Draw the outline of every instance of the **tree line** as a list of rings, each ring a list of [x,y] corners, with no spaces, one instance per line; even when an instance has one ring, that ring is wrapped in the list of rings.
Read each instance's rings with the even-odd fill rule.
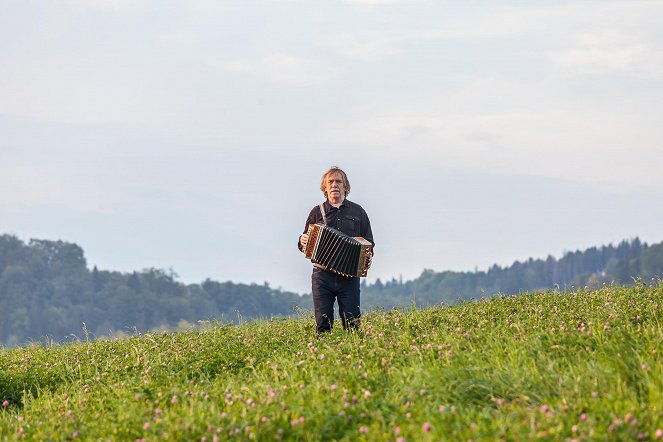
[[[48,339],[62,341],[73,334],[80,339],[86,334],[96,337],[161,329],[176,329],[207,320],[237,321],[243,318],[269,317],[275,315],[291,315],[297,307],[307,305],[310,300],[297,294],[272,288],[267,284],[240,284],[207,280],[199,284],[186,285],[176,280],[176,274],[172,271],[154,268],[128,273],[100,270],[96,268],[88,269],[83,249],[78,245],[61,241],[31,239],[27,244],[11,235],[1,235],[0,243],[0,344],[7,346],[21,345],[27,342]]]
[[[633,284],[635,278],[639,278],[647,282],[663,279],[663,242],[651,246],[636,239],[625,240],[616,245],[589,248],[583,251],[566,252],[560,260],[550,256],[545,259],[529,259],[523,262],[517,261],[507,268],[494,265],[485,271],[463,272],[424,270],[421,275],[413,280],[405,282],[395,279],[385,282],[378,280],[372,284],[363,284],[362,293],[362,305],[389,308],[394,305],[414,304],[422,306],[440,303],[452,303],[472,298],[490,297],[499,294],[516,294],[521,291],[530,291],[543,289],[594,288],[613,283],[625,285]]]
[[[199,284],[184,284],[176,280],[177,276],[173,271],[153,268],[125,273],[88,268],[83,249],[78,245],[61,241],[31,239],[26,243],[12,235],[0,235],[0,344],[9,347],[36,341],[52,339],[59,342],[86,334],[91,338],[159,329],[169,330],[185,328],[200,321],[217,320],[228,322],[294,314],[299,309],[309,310],[313,305],[309,296],[272,288],[267,284],[244,284],[206,280]],[[650,246],[637,239],[613,245],[567,253],[562,258],[532,259],[503,268],[496,265],[485,271],[459,272],[424,270],[418,278],[405,282],[394,279],[386,282],[362,283],[362,304],[364,308],[377,307],[389,308],[414,304],[420,306],[490,296],[500,293],[510,294],[545,288],[594,285],[613,282],[629,284],[636,275],[646,279],[663,277],[663,242]]]

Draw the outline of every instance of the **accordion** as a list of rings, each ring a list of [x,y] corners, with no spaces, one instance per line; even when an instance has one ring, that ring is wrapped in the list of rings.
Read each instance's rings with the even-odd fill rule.
[[[309,238],[304,252],[306,257],[323,268],[347,277],[363,277],[367,276],[369,257],[372,253],[372,243],[361,237],[351,237],[333,228],[320,224],[310,224],[307,231]]]

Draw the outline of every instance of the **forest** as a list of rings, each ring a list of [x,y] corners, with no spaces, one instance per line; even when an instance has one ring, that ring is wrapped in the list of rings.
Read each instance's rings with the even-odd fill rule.
[[[533,291],[543,289],[591,288],[595,289],[605,284],[631,285],[638,278],[646,282],[663,277],[663,242],[649,245],[637,239],[625,240],[616,245],[589,248],[583,251],[566,252],[562,258],[557,259],[549,255],[546,259],[529,259],[523,262],[517,261],[508,267],[492,266],[487,271],[461,272],[424,270],[421,275],[413,280],[405,282],[395,279],[385,282],[378,280],[373,284],[364,286],[362,293],[362,304],[367,305],[387,307],[402,304],[404,300],[419,306],[429,305],[444,302],[450,304],[470,298],[490,297],[499,294],[516,294],[522,291]]]
[[[126,273],[88,268],[83,249],[79,245],[61,241],[31,239],[26,243],[14,236],[0,234],[0,346],[11,347],[42,341],[65,342],[69,340],[97,338],[159,330],[186,329],[206,321],[240,322],[253,319],[293,315],[313,308],[310,296],[272,288],[267,284],[244,284],[206,280],[198,284],[182,284],[172,270],[152,268]],[[638,277],[645,282],[663,277],[663,242],[649,245],[636,238],[611,245],[566,253],[562,258],[531,259],[504,267],[495,265],[485,271],[463,272],[424,270],[419,277],[408,281],[395,280],[362,283],[362,305],[364,309],[458,303],[468,299],[536,290],[575,287],[594,287],[614,283],[629,285]]]

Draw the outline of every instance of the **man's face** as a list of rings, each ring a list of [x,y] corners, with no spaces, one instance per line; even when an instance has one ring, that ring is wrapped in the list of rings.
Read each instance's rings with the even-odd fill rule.
[[[342,176],[339,172],[335,172],[328,175],[326,179],[326,191],[328,199],[333,200],[337,200],[345,197],[345,188]]]

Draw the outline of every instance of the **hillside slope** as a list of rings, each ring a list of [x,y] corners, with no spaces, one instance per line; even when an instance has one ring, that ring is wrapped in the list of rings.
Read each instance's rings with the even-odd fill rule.
[[[518,440],[538,438],[545,440],[611,440],[654,439],[663,437],[663,373],[661,356],[663,337],[663,286],[639,283],[632,287],[609,286],[593,291],[555,292],[496,298],[450,307],[373,313],[364,318],[361,332],[347,333],[337,329],[316,340],[311,317],[275,319],[237,326],[212,324],[202,332],[148,334],[115,341],[90,341],[61,346],[22,348],[0,351],[0,438],[30,440],[83,438],[88,439],[109,438],[127,440],[314,440],[325,439],[358,440]]]

